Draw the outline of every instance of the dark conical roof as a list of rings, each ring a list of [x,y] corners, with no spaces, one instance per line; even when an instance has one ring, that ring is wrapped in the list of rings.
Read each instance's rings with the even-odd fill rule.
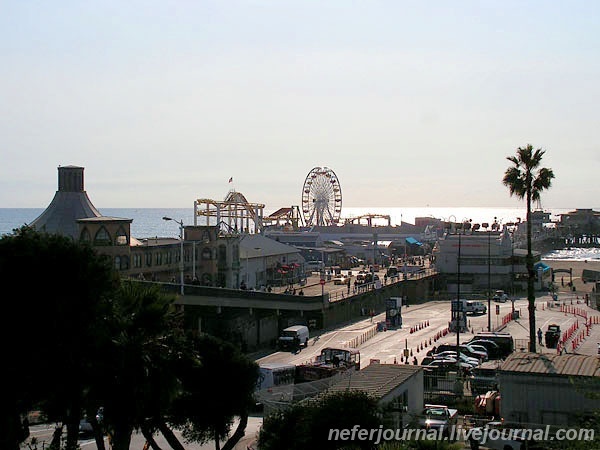
[[[72,237],[77,240],[79,232],[79,228],[76,220],[85,218],[100,217],[100,213],[92,203],[84,189],[84,168],[76,166],[58,166],[58,190],[49,206],[45,209],[43,213],[38,217],[29,225],[37,230],[53,234],[59,234]]]

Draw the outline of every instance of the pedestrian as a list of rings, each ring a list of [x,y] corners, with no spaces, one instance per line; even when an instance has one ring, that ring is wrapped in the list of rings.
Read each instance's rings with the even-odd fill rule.
[[[543,333],[540,327],[537,332],[538,339],[539,345],[542,345],[542,339]]]
[[[413,359],[413,364],[416,365],[418,364],[418,359],[417,361],[416,355]]]

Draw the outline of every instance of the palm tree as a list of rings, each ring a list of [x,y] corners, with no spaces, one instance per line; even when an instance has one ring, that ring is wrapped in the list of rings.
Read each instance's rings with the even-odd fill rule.
[[[539,200],[542,191],[549,188],[554,177],[553,169],[539,168],[543,156],[546,152],[541,149],[534,150],[530,143],[523,148],[519,147],[515,156],[506,157],[513,165],[506,170],[503,179],[503,184],[509,188],[510,196],[514,195],[521,199],[526,198],[527,236],[527,249],[526,266],[528,273],[527,293],[528,297],[529,327],[530,340],[529,349],[532,353],[536,351],[535,293],[534,288],[535,273],[533,268],[532,241],[531,206],[533,201]]]

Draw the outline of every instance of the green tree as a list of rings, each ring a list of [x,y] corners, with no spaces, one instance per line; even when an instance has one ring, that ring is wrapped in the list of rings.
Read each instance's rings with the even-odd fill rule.
[[[532,250],[532,225],[531,221],[532,203],[540,199],[541,192],[550,188],[554,174],[552,169],[540,167],[545,150],[539,149],[534,150],[530,143],[524,147],[519,147],[515,156],[506,157],[513,164],[505,172],[503,179],[503,184],[508,187],[510,194],[526,200],[527,249],[526,266],[528,273],[527,293],[528,297],[529,327],[530,342],[529,349],[532,353],[536,351],[536,333],[534,281],[535,277]]]
[[[107,297],[111,296],[117,283],[109,260],[97,255],[92,248],[62,236],[39,233],[25,227],[0,239],[0,275],[7,293],[12,289],[13,295],[4,297],[3,314],[11,326],[0,327],[0,340],[3,344],[3,369],[4,381],[1,388],[2,406],[0,413],[0,449],[19,449],[19,443],[28,434],[21,426],[20,418],[34,408],[42,408],[50,419],[67,425],[67,448],[74,449],[77,445],[84,386],[90,370],[86,356],[98,334],[99,324],[96,319],[103,316]]]
[[[110,435],[113,450],[129,450],[132,432],[140,428],[148,440],[152,441],[155,420],[163,415],[173,400],[180,392],[180,384],[174,368],[183,360],[188,361],[193,357],[187,351],[180,324],[180,318],[173,306],[175,296],[163,294],[158,286],[134,281],[123,281],[111,302],[111,311],[104,317],[106,334],[103,339],[97,342],[97,357],[94,362],[95,369],[87,398],[88,416],[93,416],[98,407],[104,407],[102,430]],[[102,433],[96,432],[97,447],[102,447]]]
[[[376,399],[364,392],[350,390],[337,393],[329,393],[318,399],[312,399],[292,405],[289,409],[282,412],[272,414],[265,417],[259,435],[259,449],[264,450],[278,450],[284,448],[290,450],[311,449],[341,449],[345,448],[370,449],[374,447],[374,442],[367,440],[350,441],[329,439],[330,429],[351,429],[357,424],[363,429],[377,429],[382,423],[380,412]]]
[[[213,440],[218,450],[222,441],[229,436],[223,446],[223,450],[231,450],[243,436],[247,424],[249,408],[254,404],[253,396],[259,376],[258,365],[231,343],[206,334],[192,336],[194,349],[199,356],[200,364],[183,364],[179,374],[182,384],[182,393],[174,402],[168,417],[169,423],[175,427],[181,429],[186,440],[203,443]],[[239,419],[235,432],[229,435],[235,418]]]

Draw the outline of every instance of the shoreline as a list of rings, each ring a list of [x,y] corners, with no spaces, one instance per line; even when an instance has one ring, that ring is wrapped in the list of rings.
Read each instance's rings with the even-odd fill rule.
[[[581,278],[584,269],[592,270],[600,272],[600,259],[577,260],[573,259],[546,259],[542,258],[541,261],[548,265],[554,270],[567,270],[571,269],[572,275],[572,281],[577,293],[578,292],[582,292],[587,293],[592,292],[592,288],[594,288],[594,283],[590,282],[584,283]],[[565,284],[569,281],[569,274],[561,272],[555,275],[555,283],[558,287],[558,291],[561,292],[569,291],[569,287]],[[561,281],[563,281],[565,285],[562,285]]]

